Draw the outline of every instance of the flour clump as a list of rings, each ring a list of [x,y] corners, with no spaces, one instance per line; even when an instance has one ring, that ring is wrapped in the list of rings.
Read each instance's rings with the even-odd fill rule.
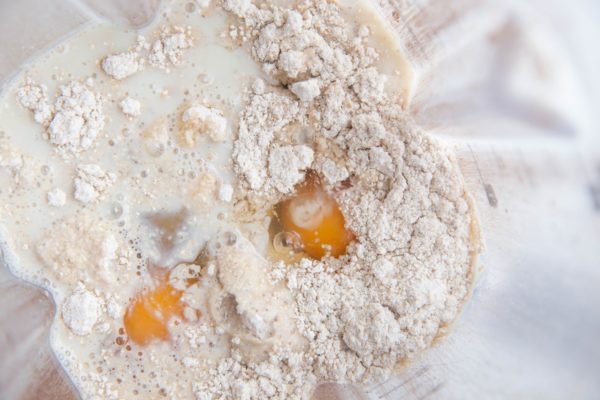
[[[75,334],[81,336],[89,335],[100,317],[102,312],[101,305],[101,301],[98,297],[81,285],[66,299],[62,306],[62,316],[63,320],[69,329]]]
[[[107,56],[101,63],[102,68],[105,73],[115,79],[121,80],[133,75],[142,68],[142,64],[137,53],[133,51],[122,53],[118,53]]]
[[[136,44],[125,51],[109,54],[100,61],[101,68],[106,74],[116,80],[123,80],[136,74],[143,70],[148,64],[153,67],[157,68],[166,72],[170,72],[171,67],[181,64],[184,51],[193,45],[193,39],[190,29],[177,26],[170,26],[164,25],[149,44],[147,37],[142,36],[138,36]]]
[[[123,113],[129,117],[138,117],[141,113],[141,105],[140,101],[128,96],[121,101],[119,105]]]
[[[34,113],[34,119],[38,124],[47,125],[53,113],[52,109],[48,101],[47,88],[45,85],[41,85],[35,84],[32,80],[28,78],[25,83],[17,92],[17,96],[18,100],[22,106],[30,110]]]
[[[101,97],[92,91],[90,87],[77,81],[73,81],[59,88],[59,93],[54,104],[54,115],[48,126],[49,139],[52,144],[63,147],[74,152],[88,149],[104,127],[105,123]]]
[[[198,140],[198,137],[205,136],[212,142],[224,142],[228,137],[228,126],[227,119],[223,116],[222,112],[215,108],[205,106],[201,104],[197,104],[186,109],[181,116],[181,120],[184,127],[182,133],[182,141],[185,145],[194,146]]]
[[[148,60],[151,65],[158,68],[169,72],[171,66],[179,65],[182,60],[183,51],[193,45],[193,42],[190,30],[185,28],[175,26],[171,28],[167,27],[163,28],[160,33],[158,38],[151,45],[149,49]]]
[[[116,175],[110,172],[106,172],[99,166],[95,164],[80,164],[77,168],[77,174],[74,180],[74,198],[84,204],[96,201],[101,195],[104,192],[113,185],[116,180]]]
[[[89,83],[84,83],[77,81],[72,81],[60,86],[53,104],[49,104],[47,97],[47,90],[45,86],[36,84],[29,79],[17,92],[19,103],[33,112],[35,121],[45,128],[45,135],[49,142],[59,149],[71,154],[77,153],[89,149],[106,124],[103,109],[103,100],[101,96],[93,91]]]
[[[65,205],[66,201],[66,195],[64,191],[63,191],[59,188],[54,188],[47,193],[47,198],[48,204],[54,207],[61,207]]]

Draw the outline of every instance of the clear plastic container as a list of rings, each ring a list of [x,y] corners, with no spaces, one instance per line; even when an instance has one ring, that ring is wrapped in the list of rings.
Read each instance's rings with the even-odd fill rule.
[[[452,332],[392,379],[377,386],[363,389],[328,385],[318,388],[315,399],[533,399],[598,398],[600,387],[600,151],[598,105],[600,101],[600,56],[592,46],[600,37],[600,6],[592,1],[569,2],[532,0],[525,2],[447,1],[437,0],[378,1],[381,12],[396,32],[419,78],[410,110],[418,122],[432,133],[455,148],[466,180],[476,201],[487,248],[479,263],[483,267],[473,295]],[[0,399],[69,399],[78,397],[48,347],[47,334],[54,310],[52,300],[38,289],[17,281],[4,270],[0,271]],[[7,82],[23,62],[98,18],[129,26],[142,26],[153,17],[159,0],[134,1],[0,0],[0,82]]]

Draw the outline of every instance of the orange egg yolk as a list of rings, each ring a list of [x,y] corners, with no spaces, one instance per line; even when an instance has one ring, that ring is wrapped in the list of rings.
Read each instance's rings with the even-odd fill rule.
[[[297,234],[301,240],[304,253],[315,259],[320,259],[326,255],[336,257],[345,253],[347,245],[354,239],[354,235],[345,226],[345,219],[335,199],[330,195],[313,179],[309,179],[306,183],[299,188],[293,197],[281,203],[278,210],[281,228],[285,231]]]
[[[162,282],[158,287],[151,290],[145,290],[138,294],[126,311],[124,318],[124,324],[128,337],[135,343],[142,346],[146,345],[152,341],[159,340],[168,340],[170,336],[168,329],[168,324],[170,319],[175,316],[182,317],[184,305],[180,301],[184,291],[177,290],[167,283]]]

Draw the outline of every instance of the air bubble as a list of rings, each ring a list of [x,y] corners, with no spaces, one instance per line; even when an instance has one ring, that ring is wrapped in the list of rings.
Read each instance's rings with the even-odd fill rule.
[[[225,232],[224,237],[226,246],[232,246],[236,244],[237,240],[237,236],[235,233],[231,232]]]
[[[159,157],[164,153],[165,149],[163,144],[162,143],[154,142],[150,142],[146,144],[145,149],[148,154],[152,157],[156,157],[155,158]]]
[[[185,5],[185,10],[190,13],[194,13],[192,12],[196,11],[196,5],[194,3],[190,2]]]
[[[123,214],[123,207],[122,205],[118,203],[114,203],[111,207],[111,216],[116,219],[117,218],[121,217]]]
[[[302,241],[300,237],[297,233],[293,232],[288,232],[284,231],[276,234],[273,239],[273,248],[278,252],[283,253],[287,253],[299,251],[302,249]]]

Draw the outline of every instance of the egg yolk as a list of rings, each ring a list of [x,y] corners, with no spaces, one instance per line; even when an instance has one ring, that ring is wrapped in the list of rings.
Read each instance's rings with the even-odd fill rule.
[[[297,191],[293,197],[281,203],[278,210],[281,227],[284,231],[295,233],[302,243],[304,253],[315,259],[320,259],[326,255],[336,257],[345,253],[347,245],[354,239],[354,235],[345,226],[345,219],[337,203],[333,197],[323,190],[318,181],[311,177]]]
[[[155,340],[169,340],[168,321],[175,316],[182,317],[184,306],[180,300],[184,291],[177,290],[167,283],[162,282],[158,287],[151,290],[145,290],[138,294],[127,310],[124,317],[124,324],[128,337],[136,344],[143,346]]]

